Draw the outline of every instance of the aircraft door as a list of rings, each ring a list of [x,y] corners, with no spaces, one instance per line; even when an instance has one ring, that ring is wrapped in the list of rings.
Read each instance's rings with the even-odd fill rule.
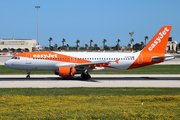
[[[27,54],[26,57],[26,64],[31,64],[31,54]]]
[[[138,58],[138,64],[142,64],[143,62],[143,55],[141,53]]]

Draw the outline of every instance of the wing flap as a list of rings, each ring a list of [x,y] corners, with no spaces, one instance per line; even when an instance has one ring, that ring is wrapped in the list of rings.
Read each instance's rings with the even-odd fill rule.
[[[75,64],[75,66],[87,66],[96,65],[105,64],[109,64],[111,62],[109,61],[92,61],[91,63],[87,63]]]

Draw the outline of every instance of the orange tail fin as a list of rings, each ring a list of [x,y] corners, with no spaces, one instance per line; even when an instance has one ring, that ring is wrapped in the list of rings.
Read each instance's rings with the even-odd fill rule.
[[[143,52],[151,52],[158,53],[162,54],[160,53],[165,53],[166,48],[170,33],[171,29],[172,26],[163,26],[159,31],[152,39],[142,51]]]

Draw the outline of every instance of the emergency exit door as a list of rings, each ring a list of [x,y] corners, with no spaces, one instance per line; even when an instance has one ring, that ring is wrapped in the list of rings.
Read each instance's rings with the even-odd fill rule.
[[[26,57],[26,64],[31,64],[31,54],[27,54]]]

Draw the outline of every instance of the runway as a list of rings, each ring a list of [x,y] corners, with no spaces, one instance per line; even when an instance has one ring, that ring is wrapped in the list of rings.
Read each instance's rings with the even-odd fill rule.
[[[25,79],[26,75],[0,75],[0,88],[61,88],[80,87],[165,87],[172,88],[170,87],[176,88],[180,88],[180,75],[174,75],[170,74],[160,75],[159,74],[155,75],[147,75],[149,74],[141,75],[129,75],[125,74],[127,75],[91,75],[93,79],[89,80],[81,80],[79,76],[78,76],[74,78],[69,78],[63,79],[65,78],[59,78],[58,76],[54,75],[31,75],[31,79]]]

